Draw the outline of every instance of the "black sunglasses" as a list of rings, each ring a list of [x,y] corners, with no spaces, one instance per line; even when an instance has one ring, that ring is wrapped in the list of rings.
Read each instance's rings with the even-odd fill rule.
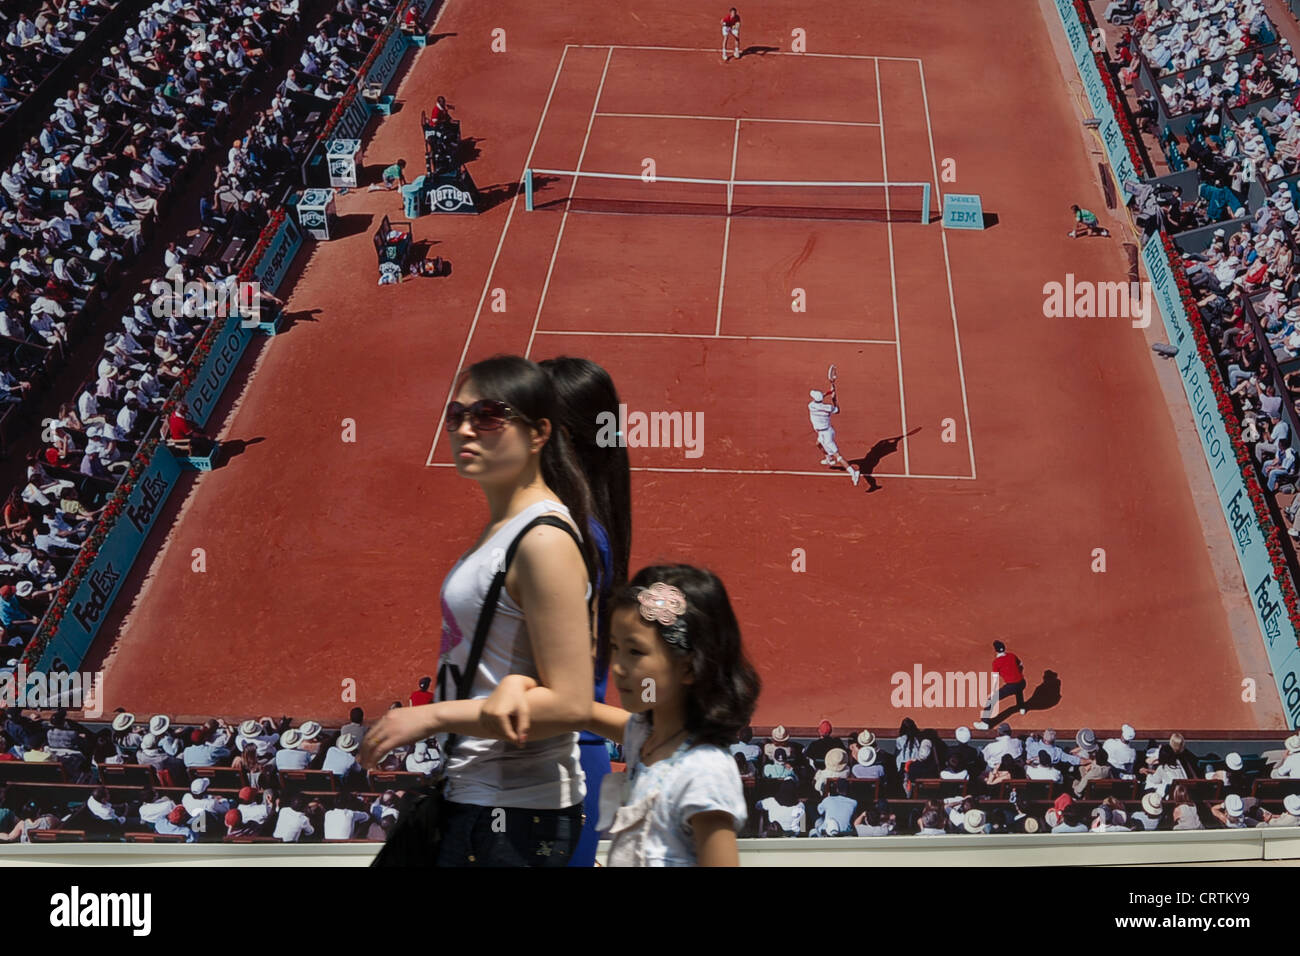
[[[448,404],[445,416],[445,426],[448,433],[453,433],[459,429],[467,414],[474,431],[487,432],[498,430],[504,427],[508,421],[517,419],[531,425],[532,421],[501,401],[485,399],[481,399],[467,406],[453,400]]]

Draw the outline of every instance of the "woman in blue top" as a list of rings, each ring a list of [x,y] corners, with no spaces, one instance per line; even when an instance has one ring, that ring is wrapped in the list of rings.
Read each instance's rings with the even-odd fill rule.
[[[561,408],[557,423],[568,433],[578,463],[592,492],[592,508],[589,526],[599,557],[598,611],[596,639],[594,700],[604,703],[608,673],[609,624],[608,597],[627,582],[631,535],[630,469],[627,449],[617,444],[597,441],[603,423],[617,420],[620,400],[608,371],[595,363],[581,358],[561,357],[540,362],[554,385]],[[602,778],[610,772],[610,761],[605,738],[584,730],[580,736],[581,764],[586,777],[585,820],[582,835],[568,865],[576,867],[594,866],[598,839],[599,795]]]

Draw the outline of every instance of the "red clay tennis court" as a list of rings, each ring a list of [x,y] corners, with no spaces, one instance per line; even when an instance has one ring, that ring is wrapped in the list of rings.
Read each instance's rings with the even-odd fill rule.
[[[744,14],[748,56],[724,65],[715,46],[717,16],[696,4],[559,3],[478,5],[449,0],[435,27],[439,40],[406,61],[398,111],[367,133],[368,169],[420,155],[419,110],[445,93],[478,153],[470,168],[487,201],[479,217],[423,216],[414,235],[454,265],[451,277],[378,287],[370,236],[380,216],[400,214],[394,194],[357,192],[338,198],[344,237],[313,246],[292,275],[291,328],[248,355],[220,434],[243,450],[176,498],[86,667],[105,667],[106,707],[189,716],[271,713],[341,720],[353,702],[378,712],[436,666],[441,577],[482,527],[478,491],[457,477],[437,433],[457,370],[489,354],[584,355],[609,368],[630,411],[680,413],[704,424],[697,447],[633,448],[634,564],[681,559],[713,568],[726,582],[765,686],[754,724],[895,727],[904,714],[943,729],[972,721],[975,708],[895,706],[891,674],[983,670],[999,637],[1025,661],[1032,693],[1047,669],[1058,676],[1012,724],[1234,730],[1274,728],[1282,718],[1257,635],[1237,623],[1245,597],[1220,585],[1233,561],[1220,516],[1203,528],[1196,502],[1208,480],[1198,449],[1179,442],[1190,416],[1161,382],[1144,334],[1124,320],[1043,318],[1043,284],[1073,274],[1103,282],[1127,277],[1128,261],[1118,240],[1069,241],[1069,203],[1103,209],[1100,187],[1051,38],[1052,11],[1030,0],[1007,0],[997,15],[955,0],[868,10],[858,20],[815,3],[774,3]],[[979,233],[921,224],[917,187],[862,188],[833,202],[778,190],[744,196],[736,181],[926,182],[937,193],[978,192],[997,224]],[[858,486],[820,464],[805,405],[833,362],[839,373],[838,445],[873,477]],[[696,193],[666,189],[644,206],[579,176],[540,174],[535,212],[518,188],[526,168],[641,175],[649,158],[659,176],[715,181]],[[776,208],[776,214],[729,215],[719,202]],[[1259,682],[1259,703],[1240,700],[1244,677]],[[808,53],[790,53],[793,30],[804,30]],[[860,215],[826,216],[817,206],[855,207]],[[492,52],[494,29],[506,29],[506,52]]]

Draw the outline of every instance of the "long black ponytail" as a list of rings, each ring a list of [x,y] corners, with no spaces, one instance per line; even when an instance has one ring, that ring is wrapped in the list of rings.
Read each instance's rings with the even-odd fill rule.
[[[626,584],[629,568],[632,528],[629,455],[626,448],[615,442],[601,441],[598,437],[609,420],[617,421],[620,399],[610,375],[603,367],[587,359],[563,356],[539,362],[552,380],[561,408],[559,422],[569,434],[576,455],[592,495],[593,515],[608,535],[612,570],[610,580],[602,581],[602,597],[606,599]],[[608,660],[608,635],[607,616],[602,614],[598,632],[597,667],[599,673]]]

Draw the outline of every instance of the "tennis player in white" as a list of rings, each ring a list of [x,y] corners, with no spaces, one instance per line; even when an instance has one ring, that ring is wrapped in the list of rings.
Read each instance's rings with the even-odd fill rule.
[[[810,391],[811,402],[807,405],[811,424],[817,435],[818,445],[827,453],[821,463],[834,468],[838,466],[845,469],[851,477],[854,487],[858,484],[861,476],[858,468],[845,460],[840,453],[836,442],[835,431],[830,423],[830,416],[840,412],[836,399],[836,381],[831,379],[829,394],[815,389]]]

